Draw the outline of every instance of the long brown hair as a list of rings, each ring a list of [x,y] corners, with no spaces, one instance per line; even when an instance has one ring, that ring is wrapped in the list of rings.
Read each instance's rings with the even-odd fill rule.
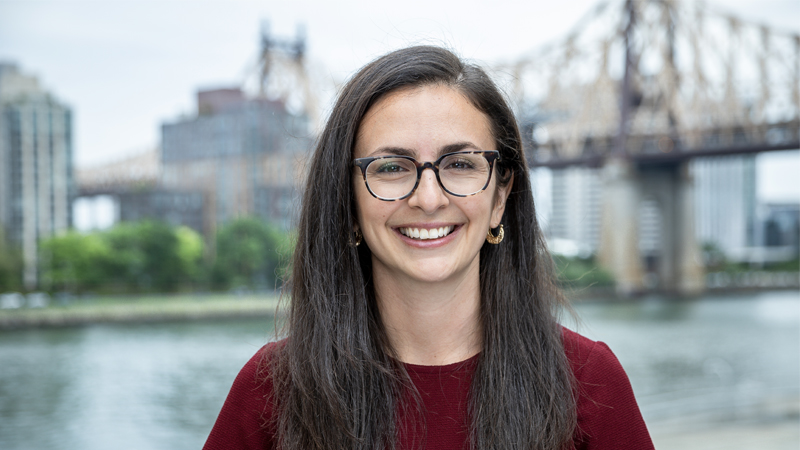
[[[476,367],[470,395],[471,444],[474,449],[562,449],[570,444],[576,421],[572,379],[555,316],[564,299],[553,281],[553,268],[536,216],[519,131],[512,111],[491,79],[481,68],[463,62],[451,52],[438,47],[422,46],[402,49],[379,58],[362,68],[343,88],[317,144],[310,165],[298,230],[298,237],[290,283],[291,295],[287,342],[271,362],[277,409],[275,424],[281,449],[359,449],[394,448],[398,438],[396,414],[404,406],[402,391],[412,385],[402,365],[396,361],[382,325],[371,280],[371,256],[367,245],[353,246],[352,232],[356,218],[351,163],[358,127],[367,110],[383,96],[398,89],[440,83],[458,91],[489,118],[501,161],[497,170],[501,186],[514,176],[514,183],[504,213],[505,240],[499,245],[484,244],[480,254],[481,317],[484,343]]]

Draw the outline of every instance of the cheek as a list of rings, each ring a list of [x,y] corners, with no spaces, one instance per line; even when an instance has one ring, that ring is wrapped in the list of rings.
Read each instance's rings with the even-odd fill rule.
[[[358,224],[362,230],[367,231],[383,225],[386,221],[394,207],[396,202],[385,202],[374,198],[366,189],[362,182],[360,187],[356,187],[355,192],[356,215]]]
[[[485,198],[478,202],[474,202],[467,204],[463,204],[461,208],[463,212],[469,219],[471,223],[482,226],[489,223],[493,215],[493,209],[494,199],[490,196],[486,194]]]

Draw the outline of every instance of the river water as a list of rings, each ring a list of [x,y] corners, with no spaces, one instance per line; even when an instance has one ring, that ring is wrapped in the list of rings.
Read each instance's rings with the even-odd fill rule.
[[[272,335],[272,324],[262,320],[191,323],[104,325],[59,329],[33,329],[0,332],[0,450],[200,449],[238,370]],[[675,433],[721,424],[796,420],[800,403],[800,292],[786,291],[703,297],[692,301],[653,297],[633,302],[586,301],[576,306],[581,319],[578,332],[609,344],[627,370],[646,420],[651,427],[672,427]]]

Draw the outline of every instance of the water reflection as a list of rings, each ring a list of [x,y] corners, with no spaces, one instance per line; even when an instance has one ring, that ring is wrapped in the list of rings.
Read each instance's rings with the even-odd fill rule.
[[[103,325],[67,329],[0,331],[0,448],[7,450],[68,449],[200,449],[237,371],[272,336],[273,324],[260,320],[145,325]],[[679,300],[657,297],[634,302],[582,302],[576,306],[582,320],[578,330],[589,337],[607,342],[622,362],[631,379],[646,420],[651,424],[675,423],[683,430],[721,421],[797,416],[800,392],[800,295],[796,292],[773,292],[747,295],[708,297],[696,300]]]
[[[30,448],[57,448],[59,433],[44,424],[61,423],[64,412],[62,405],[68,402],[68,397],[74,386],[74,368],[70,354],[72,349],[80,346],[80,338],[73,333],[62,330],[54,330],[49,333],[15,332],[10,337],[0,335],[3,343],[0,347],[0,416],[2,420],[0,436],[5,436],[7,426],[36,432],[29,437]],[[0,447],[7,448],[3,443],[0,437]]]
[[[779,418],[798,415],[800,391],[800,293],[789,291],[745,295],[709,296],[699,300],[679,300],[655,297],[639,302],[606,304],[586,303],[577,306],[584,324],[579,330],[588,336],[608,342],[628,371],[647,422],[675,421],[687,426],[704,426],[711,422],[734,420]]]
[[[195,449],[200,448],[220,408],[234,376],[241,366],[258,348],[269,340],[273,324],[260,320],[234,322],[112,326],[97,326],[59,330],[25,330],[0,333],[0,449],[108,449]]]

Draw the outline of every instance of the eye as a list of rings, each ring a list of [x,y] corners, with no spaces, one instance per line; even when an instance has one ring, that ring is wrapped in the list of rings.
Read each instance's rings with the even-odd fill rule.
[[[401,158],[385,158],[374,160],[368,167],[367,172],[367,176],[374,179],[391,180],[395,180],[404,179],[416,171],[415,165],[411,161]]]
[[[442,170],[473,170],[477,167],[475,161],[467,157],[452,157],[454,158],[449,158],[443,161]]]
[[[374,173],[395,173],[404,172],[408,170],[406,167],[395,160],[380,160],[375,162],[376,167],[374,169]]]

